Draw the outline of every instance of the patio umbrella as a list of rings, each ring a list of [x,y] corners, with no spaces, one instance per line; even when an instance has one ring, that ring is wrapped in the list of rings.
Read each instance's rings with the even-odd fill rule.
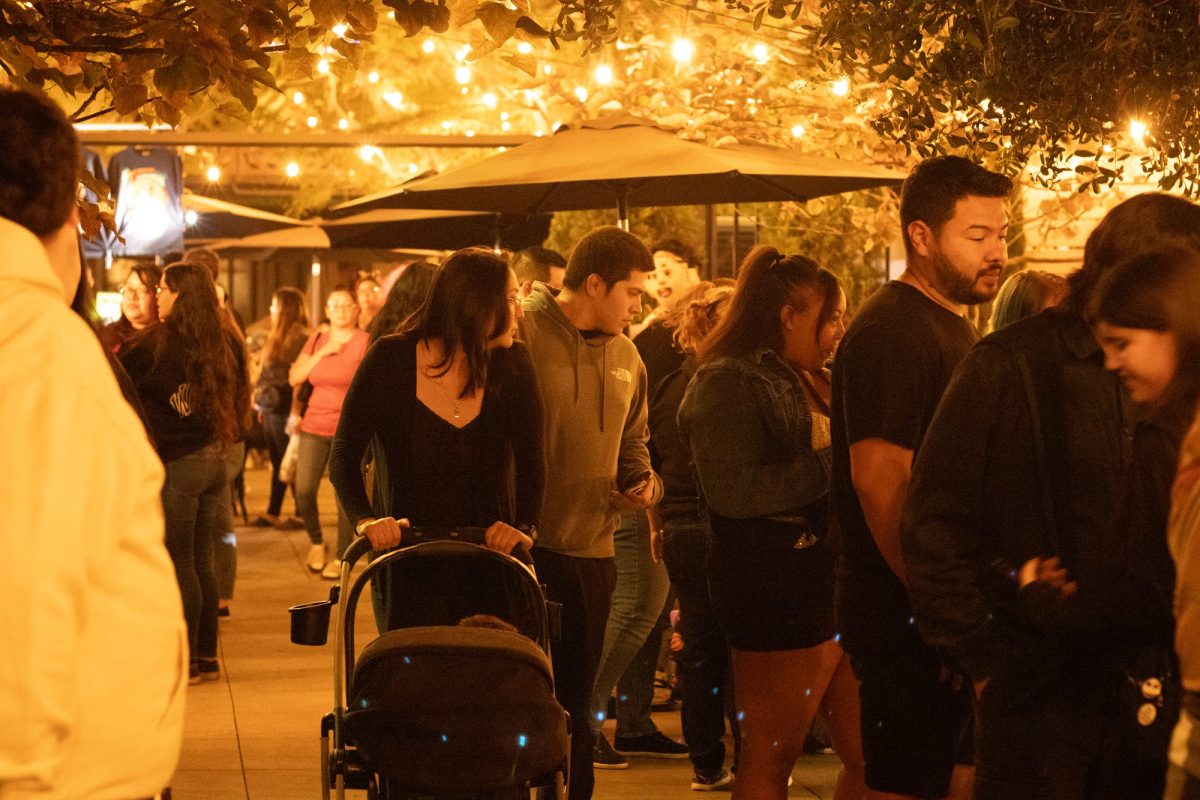
[[[627,227],[628,207],[635,207],[800,200],[902,182],[904,174],[890,169],[802,155],[794,152],[758,146],[712,147],[680,139],[675,134],[634,117],[620,116],[583,123],[472,164],[333,207],[336,214],[383,208],[430,208],[531,213],[616,207],[622,227]]]
[[[184,191],[182,202],[186,223],[185,238],[192,242],[199,240],[216,240],[243,237],[302,224],[301,220],[222,200]]]
[[[209,246],[217,250],[236,249],[297,249],[302,250],[361,249],[454,250],[471,246],[500,246],[515,250],[542,243],[548,235],[551,215],[498,214],[454,211],[378,209],[333,220],[317,218],[276,230],[217,242]]]

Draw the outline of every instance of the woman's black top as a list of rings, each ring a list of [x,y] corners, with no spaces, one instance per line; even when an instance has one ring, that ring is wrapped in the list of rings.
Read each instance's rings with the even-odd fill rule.
[[[146,329],[122,348],[119,357],[135,388],[145,410],[145,417],[160,457],[164,463],[176,460],[199,450],[215,441],[216,433],[210,421],[194,407],[193,396],[186,372],[190,353],[186,345],[169,324],[163,323]],[[226,339],[234,358],[238,379],[235,386],[227,387],[227,401],[232,407],[236,392],[247,393],[244,347],[236,335],[227,330]]]
[[[410,332],[383,337],[369,348],[346,395],[330,458],[330,477],[342,507],[352,523],[368,517],[396,516],[417,520],[422,510],[428,508],[435,495],[422,475],[433,461],[446,457],[428,438],[429,431],[416,432],[416,336]],[[535,525],[541,506],[545,475],[542,407],[533,364],[525,344],[517,342],[512,348],[491,350],[483,400],[470,449],[471,462],[477,470],[479,490],[473,492],[471,516],[482,515],[481,522],[503,521],[514,526]],[[362,460],[370,446],[375,458],[376,490],[369,501],[361,469]]]
[[[460,429],[435,413],[418,399],[413,405],[412,436],[412,461],[421,467],[413,471],[412,495],[420,500],[406,516],[418,527],[465,525],[487,527],[497,520],[489,518],[484,499],[487,495],[486,477],[478,454],[484,450],[482,418],[477,417]]]

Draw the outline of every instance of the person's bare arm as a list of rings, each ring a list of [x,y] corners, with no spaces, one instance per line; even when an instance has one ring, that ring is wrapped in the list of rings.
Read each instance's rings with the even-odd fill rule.
[[[872,438],[855,442],[849,449],[852,482],[874,541],[885,561],[902,583],[907,583],[900,542],[900,522],[912,469],[913,451],[882,439]]]

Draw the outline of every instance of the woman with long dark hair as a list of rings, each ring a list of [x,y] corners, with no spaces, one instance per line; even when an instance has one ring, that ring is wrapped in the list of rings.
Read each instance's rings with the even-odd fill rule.
[[[159,322],[157,303],[157,291],[163,271],[156,266],[148,264],[133,267],[120,290],[121,298],[121,319],[104,327],[101,333],[101,340],[110,351],[117,353],[131,339],[145,329]]]
[[[532,361],[524,344],[513,342],[521,312],[516,278],[507,261],[485,248],[472,248],[452,253],[440,267],[425,303],[401,333],[384,337],[371,347],[347,394],[331,457],[330,475],[343,509],[376,551],[397,546],[404,526],[477,526],[487,528],[487,546],[506,553],[519,543],[529,546],[542,498],[544,475],[542,412]],[[373,439],[377,476],[388,475],[386,483],[378,480],[369,501],[359,465]]]
[[[216,658],[218,593],[213,565],[213,547],[230,513],[224,450],[240,437],[248,412],[249,396],[242,345],[224,324],[213,282],[205,268],[178,262],[165,268],[157,296],[161,325],[151,327],[121,350],[120,358],[139,394],[166,474],[162,492],[167,547],[175,566],[188,627],[193,681],[218,678],[219,670]]]
[[[824,368],[844,333],[845,296],[832,274],[804,256],[786,256],[772,247],[756,247],[743,261],[728,312],[699,347],[699,368],[688,387],[679,412],[680,429],[691,450],[712,535],[708,574],[713,609],[733,651],[735,701],[741,723],[740,766],[734,786],[734,798],[784,798],[789,776],[816,712],[825,716],[844,765],[834,795],[839,800],[861,797],[865,791],[858,709],[858,684],[835,637],[833,606],[833,554],[827,539],[829,476],[829,380]]]
[[[287,379],[290,367],[299,355],[309,334],[304,294],[295,288],[286,286],[278,289],[273,293],[270,308],[271,327],[262,351],[262,368],[254,391],[254,404],[266,433],[272,468],[270,496],[266,511],[253,522],[256,527],[280,527],[285,529],[297,526],[295,518],[284,521],[279,519],[287,485],[279,480],[279,471],[289,438],[285,430],[294,392]]]

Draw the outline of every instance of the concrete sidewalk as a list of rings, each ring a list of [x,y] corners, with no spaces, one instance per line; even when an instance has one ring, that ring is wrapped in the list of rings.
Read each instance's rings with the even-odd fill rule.
[[[290,644],[288,606],[327,598],[331,584],[308,571],[303,562],[310,544],[304,531],[282,533],[272,529],[238,528],[238,577],[231,617],[220,621],[221,680],[188,687],[184,749],[172,787],[174,800],[294,800],[320,797],[320,718],[332,708],[332,642],[321,649]],[[596,800],[679,800],[703,796],[690,790],[690,762],[633,758],[629,770],[597,772]],[[839,761],[833,756],[804,757],[796,769],[789,797],[831,799]],[[265,507],[269,470],[246,470],[247,500],[251,520]],[[336,536],[333,492],[326,481],[319,496],[327,541]],[[358,626],[360,647],[375,636],[369,603],[359,603]],[[665,734],[680,738],[678,712],[654,714],[656,723]]]

